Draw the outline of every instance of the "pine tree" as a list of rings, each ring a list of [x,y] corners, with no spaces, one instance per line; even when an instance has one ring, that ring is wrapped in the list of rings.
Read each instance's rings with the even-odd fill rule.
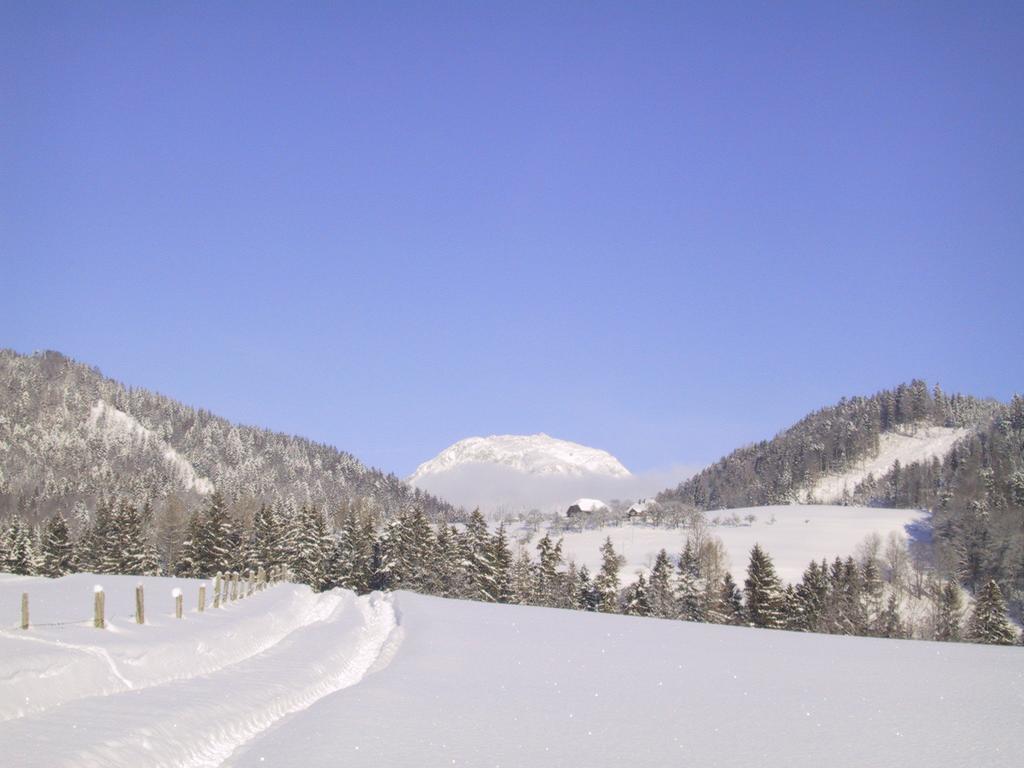
[[[327,582],[328,560],[333,551],[333,543],[328,535],[325,518],[316,506],[303,506],[293,523],[293,539],[295,548],[290,563],[294,576],[299,582],[309,585],[315,592],[323,589]]]
[[[934,639],[940,641],[959,641],[961,637],[961,617],[963,610],[963,601],[959,587],[948,580],[943,585],[939,593],[936,614]]]
[[[879,618],[879,636],[887,638],[902,638],[906,636],[906,631],[900,616],[898,603],[895,593],[891,593],[888,598],[885,608]]]
[[[175,570],[178,576],[190,578],[203,578],[208,575],[206,571],[206,564],[209,558],[205,548],[206,543],[203,516],[200,511],[193,511],[189,517],[186,529],[185,540],[182,544],[180,558]]]
[[[215,491],[210,497],[202,531],[202,550],[205,557],[200,577],[207,577],[218,571],[227,572],[239,567],[240,538],[236,532],[234,524],[228,512],[227,505],[219,491]]]
[[[55,579],[75,571],[74,545],[71,541],[67,523],[61,514],[56,514],[47,521],[42,542],[42,563],[40,569],[41,574]]]
[[[18,517],[14,516],[10,520],[6,534],[7,543],[6,547],[7,557],[4,570],[17,575],[34,575],[37,570],[37,558],[29,527]]]
[[[647,583],[641,572],[634,583],[627,588],[624,601],[623,611],[626,615],[639,616],[649,616],[651,612]]]
[[[830,590],[827,572],[827,567],[824,562],[819,566],[817,562],[812,561],[804,573],[801,580],[796,589],[798,620],[798,628],[804,631],[813,632],[824,632],[826,628],[825,612],[830,599],[829,594]]]
[[[155,550],[146,537],[143,515],[138,508],[122,500],[111,518],[109,540],[112,546],[106,558],[107,572],[134,575],[155,575],[158,571],[156,562],[157,556]]]
[[[545,532],[545,536],[538,542],[539,562],[535,570],[536,578],[534,604],[553,607],[560,605],[563,601],[563,597],[558,569],[562,561],[562,541],[553,542],[549,534]]]
[[[528,554],[524,548],[520,547],[511,570],[511,586],[514,602],[518,604],[530,604],[532,599],[534,590],[533,567]]]
[[[721,611],[724,619],[723,623],[736,625],[744,623],[744,611],[741,594],[730,573],[726,572],[723,578],[721,590]]]
[[[780,628],[784,624],[783,609],[783,592],[780,580],[776,574],[772,560],[756,543],[751,551],[745,583],[746,614],[751,626],[766,628]]]
[[[1006,615],[1006,609],[1001,590],[994,580],[990,580],[977,596],[973,612],[967,628],[967,638],[974,642],[989,644],[1012,645],[1016,640],[1016,635]]]
[[[658,554],[651,572],[648,591],[651,610],[651,615],[662,618],[675,618],[676,612],[672,591],[671,578],[672,571],[670,561],[666,549],[661,549]]]
[[[493,603],[497,598],[497,589],[493,556],[493,546],[485,520],[479,510],[475,509],[470,516],[463,539],[465,550],[465,568],[469,590],[463,597]]]
[[[494,572],[495,598],[498,602],[505,603],[512,602],[513,594],[511,582],[512,555],[508,542],[504,522],[501,522],[492,542],[492,560]]]
[[[594,581],[594,588],[597,595],[597,609],[602,612],[611,613],[618,613],[619,589],[620,583],[618,574],[620,566],[619,557],[616,553],[609,536],[601,547],[602,561],[601,569]]]
[[[599,596],[590,575],[589,569],[584,565],[580,567],[577,576],[577,584],[576,591],[581,609],[587,611],[597,611],[599,603]]]
[[[677,601],[677,616],[683,620],[700,622],[706,619],[705,588],[701,577],[699,561],[696,550],[688,537],[678,564],[678,576],[676,589]]]

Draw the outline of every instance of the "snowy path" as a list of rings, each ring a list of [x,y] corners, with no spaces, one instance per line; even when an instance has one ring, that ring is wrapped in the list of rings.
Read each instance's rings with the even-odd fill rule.
[[[0,723],[0,740],[14,764],[22,766],[213,766],[221,764],[236,748],[290,714],[304,709],[323,697],[359,682],[380,660],[383,652],[392,653],[397,622],[389,596],[358,597],[342,590],[315,596],[303,587],[279,586],[222,611],[233,631],[217,633],[218,643],[251,647],[252,633],[263,634],[244,615],[231,622],[230,613],[267,596],[265,603],[279,603],[282,596],[301,604],[293,631],[276,635],[275,641],[239,661],[204,666],[201,625],[212,613],[190,622],[193,640],[181,643],[186,653],[176,679],[158,683],[144,675],[145,687],[132,678],[127,656],[100,646],[62,646],[64,660],[47,670],[38,657],[33,667],[15,675],[15,682],[30,677],[71,681],[77,678],[93,681],[95,693]],[[21,656],[26,640],[6,637],[1,641],[5,659]],[[10,710],[12,689],[4,681],[0,702]],[[106,674],[99,674],[92,660],[105,657]],[[273,623],[265,604],[260,612],[264,623]],[[231,659],[238,654],[213,654],[208,658]],[[152,657],[149,649],[139,657]]]

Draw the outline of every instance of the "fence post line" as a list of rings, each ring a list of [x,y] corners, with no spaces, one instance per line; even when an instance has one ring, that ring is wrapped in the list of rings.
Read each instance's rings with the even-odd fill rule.
[[[105,629],[105,594],[102,585],[96,585],[94,588],[94,628]]]
[[[175,607],[175,617],[178,619],[182,619],[183,599],[181,588],[174,588],[172,591],[172,595],[174,599]]]
[[[136,623],[141,625],[145,623],[144,610],[144,588],[141,582],[137,584],[135,592],[136,612]]]
[[[214,587],[214,601],[213,606],[215,609],[220,607],[222,578],[220,570],[215,574]]]
[[[199,586],[198,605],[198,612],[205,612],[206,598],[206,587],[205,582]]]
[[[25,630],[29,629],[29,593],[23,592],[21,600],[21,629]]]

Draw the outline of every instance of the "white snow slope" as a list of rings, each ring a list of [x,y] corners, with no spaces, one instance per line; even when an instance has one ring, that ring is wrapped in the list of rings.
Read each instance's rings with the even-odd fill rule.
[[[98,400],[91,410],[88,424],[93,430],[108,440],[124,440],[147,444],[151,443],[157,446],[166,462],[186,489],[195,491],[200,494],[211,494],[214,489],[213,483],[208,479],[200,475],[189,461],[165,441],[133,417],[102,400]]]
[[[871,533],[878,533],[884,539],[892,532],[905,536],[905,527],[923,516],[918,510],[816,505],[784,505],[707,512],[708,521],[735,515],[744,523],[738,526],[722,525],[711,526],[708,532],[722,540],[730,562],[730,571],[739,584],[743,582],[751,548],[757,542],[770,555],[781,578],[790,582],[797,582],[810,561],[853,555],[858,545]],[[686,530],[626,523],[619,526],[556,534],[563,537],[563,555],[596,573],[601,564],[600,546],[609,536],[617,552],[626,559],[620,573],[622,580],[632,581],[637,571],[649,571],[659,550],[664,548],[673,556],[680,554],[686,538]],[[749,524],[743,519],[754,514],[755,522]]]
[[[421,464],[409,479],[413,484],[427,476],[446,472],[465,464],[484,464],[511,468],[523,473],[535,475],[577,475],[592,474],[618,478],[629,477],[631,473],[613,456],[606,451],[551,437],[542,433],[534,435],[501,435],[466,438],[445,449],[434,458]]]
[[[138,627],[118,617],[110,630],[44,628],[0,631],[0,736],[5,764],[24,766],[401,766],[809,766],[1016,766],[1024,717],[1024,653],[1021,649],[811,635],[446,600],[403,593],[362,598],[340,591],[315,596],[304,588],[280,585],[228,607],[176,621],[168,616],[170,580],[143,579],[152,595],[168,595],[167,610],[153,610],[152,626]],[[97,578],[108,587],[108,604],[129,606],[135,578],[71,577],[58,580],[0,578],[0,616],[15,615],[21,590],[30,590],[44,617],[78,609]],[[259,620],[293,628],[279,637],[265,639]],[[75,693],[58,704],[65,682]],[[40,703],[34,692],[49,689]]]
[[[959,439],[970,433],[970,429],[928,426],[918,428],[911,433],[886,433],[880,436],[879,454],[858,463],[844,473],[827,475],[818,479],[812,487],[804,491],[801,497],[802,502],[828,503],[841,501],[844,491],[854,492],[856,486],[871,474],[877,479],[886,474],[897,460],[903,465],[930,460],[933,456],[942,459]]]

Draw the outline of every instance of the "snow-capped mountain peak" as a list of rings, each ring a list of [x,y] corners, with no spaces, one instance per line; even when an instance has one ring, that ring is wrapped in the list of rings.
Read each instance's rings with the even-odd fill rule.
[[[434,458],[420,465],[409,479],[414,482],[428,476],[438,475],[469,464],[482,464],[513,469],[530,475],[569,476],[600,475],[616,478],[630,477],[631,473],[612,455],[606,451],[555,438],[543,433],[532,435],[498,435],[466,438],[445,449]]]

